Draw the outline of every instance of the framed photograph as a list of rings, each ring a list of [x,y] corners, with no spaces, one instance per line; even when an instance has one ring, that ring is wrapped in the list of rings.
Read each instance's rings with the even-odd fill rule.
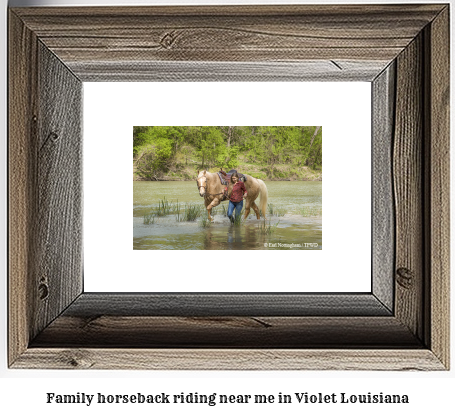
[[[135,126],[133,134],[133,178],[133,250],[263,250],[294,249],[305,250],[322,249],[322,126],[249,126]],[[203,111],[199,105],[195,105],[198,111]],[[299,102],[292,100],[295,105]],[[196,180],[197,192],[194,185]]]
[[[9,10],[9,301],[9,368],[90,369],[388,370],[448,370],[450,366],[449,345],[449,75],[449,4],[442,4],[394,5],[353,5],[13,8]],[[366,187],[371,195],[369,206],[360,210],[370,212],[369,236],[357,242],[369,251],[367,264],[360,252],[347,262],[320,249],[338,281],[352,274],[364,274],[372,289],[347,292],[326,283],[330,290],[287,290],[287,283],[262,289],[260,282],[243,290],[239,282],[232,291],[224,289],[167,290],[158,284],[167,277],[155,266],[148,276],[159,288],[139,293],[133,291],[87,290],[85,278],[89,261],[99,262],[95,272],[114,280],[108,264],[117,256],[96,260],[92,235],[87,241],[85,206],[85,172],[86,147],[84,84],[95,83],[135,85],[140,82],[159,85],[245,83],[291,84],[329,82],[368,83],[371,91],[370,154],[362,174],[372,178]],[[277,267],[280,278],[302,278],[304,270],[285,260],[277,265],[273,250],[260,250],[269,254],[269,267]],[[176,251],[164,257],[173,273],[186,272],[188,267]],[[311,277],[328,282],[329,274],[315,268]],[[135,125],[216,125],[212,124],[149,124],[130,124],[130,140]],[[182,114],[177,104],[165,106],[168,113]],[[127,266],[116,279],[131,280]],[[124,195],[111,192],[109,203],[114,204]],[[304,250],[287,250],[284,255],[312,253]],[[122,120],[111,112],[113,128]],[[182,87],[174,102],[188,95]],[[218,274],[202,264],[201,272]],[[199,250],[206,260],[212,250]],[[350,135],[337,138],[350,144]],[[324,243],[331,243],[324,230]]]

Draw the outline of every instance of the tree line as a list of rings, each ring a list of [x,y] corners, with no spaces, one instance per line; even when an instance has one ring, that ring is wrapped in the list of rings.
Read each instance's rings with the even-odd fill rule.
[[[133,131],[133,158],[138,174],[145,179],[156,179],[170,170],[192,166],[196,169],[209,169],[215,167],[221,167],[227,170],[238,167],[240,157],[243,163],[251,163],[259,165],[268,176],[273,176],[274,167],[280,164],[287,164],[295,167],[308,166],[314,169],[322,169],[322,127],[318,126],[156,126],[134,126]]]

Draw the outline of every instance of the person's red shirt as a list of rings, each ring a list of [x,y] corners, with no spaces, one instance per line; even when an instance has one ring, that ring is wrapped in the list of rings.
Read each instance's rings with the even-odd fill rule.
[[[238,181],[233,187],[230,197],[230,201],[235,202],[239,202],[243,200],[243,195],[247,193],[247,191],[243,182],[242,181]]]

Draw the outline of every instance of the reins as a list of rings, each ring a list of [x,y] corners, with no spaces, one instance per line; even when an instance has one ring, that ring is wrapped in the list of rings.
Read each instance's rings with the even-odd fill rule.
[[[198,190],[198,192],[201,187],[205,189],[204,198],[206,198],[208,196],[212,196],[223,195],[224,193],[224,192],[213,194],[207,192],[207,177],[205,177],[206,179],[206,184],[205,186],[201,185],[198,184],[198,180],[196,177],[196,179]]]

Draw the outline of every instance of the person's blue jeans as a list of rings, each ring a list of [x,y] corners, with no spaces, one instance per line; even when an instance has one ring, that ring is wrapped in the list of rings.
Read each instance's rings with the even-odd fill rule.
[[[229,201],[228,212],[227,210],[227,215],[231,221],[232,222],[234,222],[233,214],[234,208],[235,210],[235,217],[236,217],[241,214],[241,212],[243,205],[243,200],[239,202],[235,202]]]

